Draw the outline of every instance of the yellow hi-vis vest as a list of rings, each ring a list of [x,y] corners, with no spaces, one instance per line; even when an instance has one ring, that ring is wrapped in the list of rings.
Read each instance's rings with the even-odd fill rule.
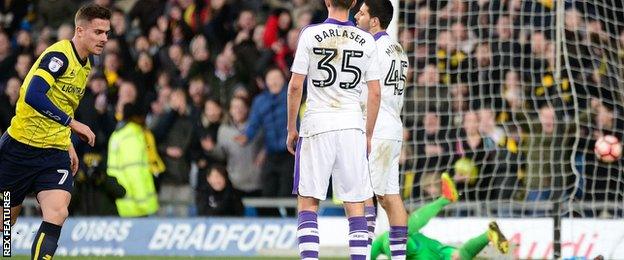
[[[117,179],[118,183],[126,189],[126,195],[122,198],[116,200],[116,204],[118,212],[121,217],[137,217],[150,215],[156,213],[159,207],[157,194],[155,189],[153,177],[150,170],[147,153],[147,146],[143,130],[141,126],[135,123],[130,122],[122,127],[114,131],[109,140],[107,174]]]

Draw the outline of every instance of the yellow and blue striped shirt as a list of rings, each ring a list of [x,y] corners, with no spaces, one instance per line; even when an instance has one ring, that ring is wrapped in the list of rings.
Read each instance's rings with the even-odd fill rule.
[[[16,114],[11,121],[11,125],[7,130],[10,136],[16,140],[27,145],[40,148],[54,148],[64,150],[69,150],[71,130],[67,125],[70,121],[80,101],[84,94],[88,75],[91,69],[91,63],[89,59],[81,61],[72,42],[68,40],[62,40],[48,47],[35,62],[27,75],[20,89],[20,95],[16,107]],[[53,105],[68,116],[64,121],[59,116],[52,113],[42,114],[26,102],[26,95],[29,87],[36,76],[42,78],[50,87],[46,94]]]

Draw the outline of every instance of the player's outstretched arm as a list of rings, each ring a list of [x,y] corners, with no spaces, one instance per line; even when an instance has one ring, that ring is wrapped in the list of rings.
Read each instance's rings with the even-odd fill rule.
[[[301,74],[293,73],[288,87],[288,98],[287,102],[288,110],[288,120],[287,124],[288,134],[286,142],[286,145],[289,152],[294,155],[295,153],[295,145],[299,136],[298,135],[297,127],[296,123],[299,110],[301,102],[303,90],[303,84],[306,76]]]
[[[367,82],[368,89],[367,106],[366,128],[367,142],[367,152],[370,153],[370,141],[373,135],[374,126],[376,122],[380,104],[380,85],[379,80],[371,80]]]

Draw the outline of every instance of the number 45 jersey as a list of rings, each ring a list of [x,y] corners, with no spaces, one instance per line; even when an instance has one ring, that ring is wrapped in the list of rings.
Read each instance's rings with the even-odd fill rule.
[[[360,129],[365,132],[363,113],[360,103],[363,88],[367,88],[366,82],[380,79],[378,68],[375,64],[378,58],[375,41],[372,35],[358,28],[351,21],[343,22],[329,18],[322,23],[306,27],[301,32],[291,71],[298,74],[307,75],[307,108],[301,122],[300,137],[307,137],[326,132],[347,129]]]
[[[406,84],[409,63],[407,56],[400,44],[390,38],[386,32],[379,32],[373,36],[376,42],[378,58],[377,63],[373,66],[377,66],[380,74],[381,98],[380,107],[373,134],[374,138],[403,141],[403,125],[400,117],[404,101],[404,91]],[[367,89],[365,88],[361,96],[362,104],[365,105],[367,100]]]

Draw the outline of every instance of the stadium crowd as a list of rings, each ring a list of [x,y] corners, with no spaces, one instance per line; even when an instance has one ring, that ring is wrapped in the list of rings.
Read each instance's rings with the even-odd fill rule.
[[[96,145],[92,148],[75,140],[82,164],[77,176],[71,210],[76,215],[115,215],[116,182],[107,175],[107,155],[109,138],[124,117],[125,105],[132,104],[144,113],[150,172],[155,176],[162,215],[243,215],[242,197],[290,197],[294,159],[286,150],[286,91],[290,67],[300,31],[308,24],[322,22],[326,15],[321,1],[247,0],[69,0],[37,1],[4,1],[0,11],[0,132],[4,132],[10,123],[21,84],[29,68],[45,48],[57,40],[70,39],[73,33],[73,14],[82,3],[93,2],[112,9],[111,30],[103,55],[94,58],[95,67],[75,117],[97,133]],[[404,173],[404,197],[417,199],[438,197],[439,175],[447,170],[454,178],[467,201],[500,200],[556,200],[573,195],[586,200],[624,200],[624,183],[621,158],[614,166],[599,162],[591,152],[597,137],[610,134],[622,140],[624,128],[621,85],[624,56],[624,16],[616,11],[611,18],[619,22],[607,24],[603,20],[586,17],[607,17],[602,9],[584,1],[566,1],[565,21],[566,55],[556,56],[554,1],[496,0],[400,1],[399,40],[411,59],[404,112],[405,142],[401,163]],[[555,66],[560,58],[565,58],[568,67]],[[581,172],[580,181],[572,171]]]

